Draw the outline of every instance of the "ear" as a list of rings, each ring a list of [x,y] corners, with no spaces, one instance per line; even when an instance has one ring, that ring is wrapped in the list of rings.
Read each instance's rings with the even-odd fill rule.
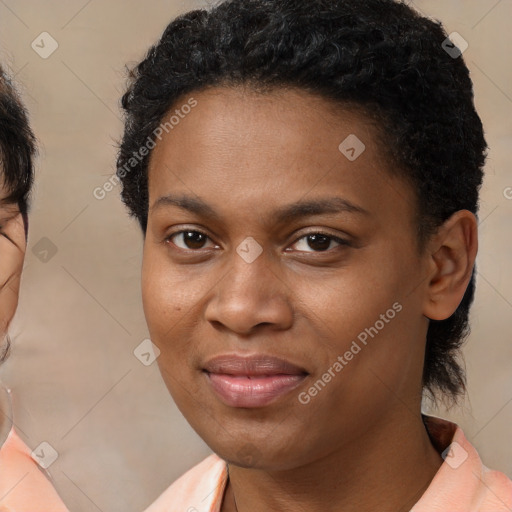
[[[0,214],[0,336],[4,335],[11,320],[14,315],[18,302],[19,289],[21,276],[26,248],[26,243],[24,222],[21,214],[19,213],[2,219]]]
[[[445,320],[453,314],[461,302],[471,277],[478,249],[478,242],[477,221],[475,215],[467,210],[460,210],[453,214],[439,229],[429,244],[429,265],[430,271],[427,292],[424,305],[423,314],[428,318],[434,320]]]

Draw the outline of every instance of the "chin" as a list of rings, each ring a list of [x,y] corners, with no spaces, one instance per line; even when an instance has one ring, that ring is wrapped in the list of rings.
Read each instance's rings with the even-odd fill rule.
[[[279,471],[292,469],[301,465],[301,461],[297,458],[302,455],[295,449],[290,450],[290,444],[286,443],[287,449],[279,448],[274,446],[267,441],[257,440],[252,441],[247,437],[238,439],[231,438],[229,445],[221,445],[218,438],[211,443],[205,439],[209,447],[221,458],[230,464],[243,468],[250,469],[255,469],[267,471]]]

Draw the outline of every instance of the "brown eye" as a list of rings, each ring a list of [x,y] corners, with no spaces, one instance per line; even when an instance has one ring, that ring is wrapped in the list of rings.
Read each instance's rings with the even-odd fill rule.
[[[299,244],[301,240],[306,240],[302,244],[302,249],[298,249],[301,251],[308,252],[325,252],[329,250],[333,241],[339,245],[337,246],[344,246],[349,245],[348,242],[338,237],[333,236],[325,233],[317,232],[308,234],[300,238],[295,244]],[[312,249],[312,251],[308,251],[307,248]]]
[[[207,235],[199,231],[193,230],[186,230],[184,231],[180,231],[172,234],[165,240],[170,241],[174,244],[181,249],[188,250],[192,250],[203,249],[205,243],[209,238]]]

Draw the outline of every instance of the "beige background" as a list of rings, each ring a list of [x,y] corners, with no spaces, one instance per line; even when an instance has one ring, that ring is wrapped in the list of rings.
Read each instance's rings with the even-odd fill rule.
[[[176,14],[205,4],[198,1],[164,1],[76,0],[70,1],[0,0],[0,60],[16,74],[41,144],[35,200],[31,218],[30,237],[19,311],[10,331],[15,340],[13,354],[0,373],[15,395],[15,421],[24,440],[33,448],[47,440],[60,454],[50,469],[54,483],[72,511],[140,511],[152,501],[176,478],[210,452],[181,416],[164,388],[155,364],[147,368],[133,356],[133,350],[147,335],[140,300],[141,235],[135,222],[128,219],[115,188],[102,202],[93,197],[94,188],[102,185],[114,171],[115,143],[122,133],[118,100],[124,87],[124,64],[137,62]],[[477,299],[473,309],[473,332],[465,349],[469,381],[469,397],[462,409],[439,413],[460,423],[488,466],[512,475],[512,444],[509,437],[512,420],[512,277],[510,268],[512,204],[503,191],[512,186],[512,72],[508,50],[512,45],[512,2],[508,0],[415,0],[415,5],[426,14],[441,19],[449,32],[458,31],[470,44],[464,55],[475,82],[476,101],[491,148],[482,195]],[[49,32],[60,46],[48,59],[42,59],[30,45],[43,32]],[[57,251],[47,262],[40,261],[41,251],[54,246]]]

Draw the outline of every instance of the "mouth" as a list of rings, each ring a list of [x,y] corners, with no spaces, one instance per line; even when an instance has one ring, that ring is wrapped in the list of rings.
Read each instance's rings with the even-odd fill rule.
[[[283,359],[264,355],[241,356],[235,355],[223,355],[212,359],[204,366],[203,370],[212,389],[223,403],[231,407],[252,408],[262,407],[275,401],[300,385],[308,375],[305,369],[299,367]]]

